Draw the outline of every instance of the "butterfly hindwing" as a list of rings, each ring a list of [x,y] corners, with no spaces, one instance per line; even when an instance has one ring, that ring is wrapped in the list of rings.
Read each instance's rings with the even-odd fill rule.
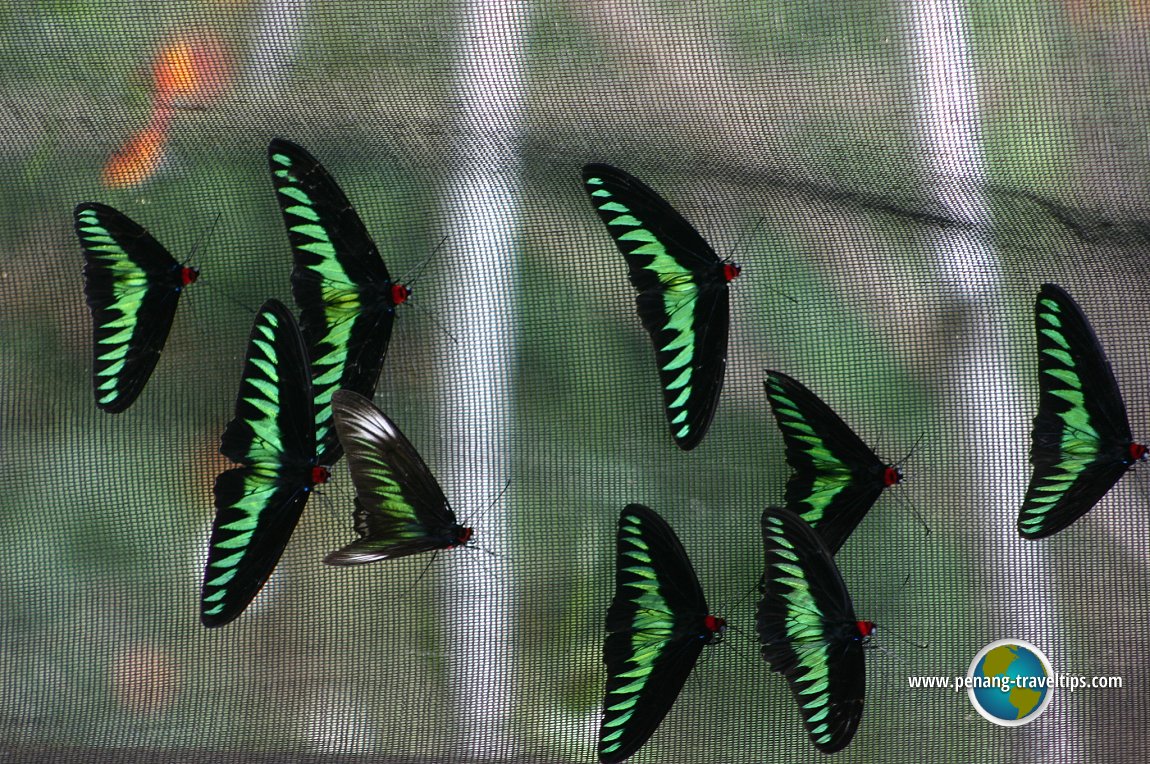
[[[333,463],[342,454],[334,428],[330,397],[338,389],[348,389],[370,398],[374,394],[390,340],[396,306],[409,295],[407,288],[393,282],[370,235],[346,196],[325,168],[303,148],[285,139],[274,139],[269,146],[270,171],[293,252],[292,292],[301,313],[301,328],[311,357],[319,453],[326,463]]]
[[[438,483],[416,450],[395,424],[366,398],[352,391],[338,390],[332,398],[336,429],[347,456],[356,494],[356,530],[360,536],[358,540],[328,555],[324,561],[333,565],[352,565],[405,556],[465,544],[471,537],[471,529],[460,526]]]
[[[724,628],[722,620],[709,616],[703,592],[682,544],[669,525],[650,508],[632,503],[622,511],[617,529],[616,582],[614,598],[607,614],[604,654],[607,676],[599,745],[599,760],[605,764],[626,760],[648,740],[672,706],[703,649]]]
[[[865,691],[865,666],[863,643],[873,630],[873,623],[857,621],[851,599],[835,564],[832,551],[808,523],[790,510],[769,507],[762,516],[761,524],[766,561],[756,625],[763,658],[770,664],[771,669],[785,676],[797,702],[811,741],[825,753],[834,753],[849,744],[861,720]]]
[[[831,408],[797,380],[776,371],[767,371],[765,385],[767,394],[785,443],[787,461],[794,471],[786,486],[786,505],[816,529],[833,553],[837,552],[885,488],[902,478],[897,470],[881,461]]]
[[[724,379],[729,328],[729,282],[739,274],[738,266],[720,260],[709,245],[675,209],[645,184],[620,169],[600,164],[587,164],[583,169],[584,184],[595,209],[627,262],[631,281],[637,291],[637,310],[655,348],[667,416],[675,442],[681,449],[690,450],[701,441],[714,417]]]
[[[327,480],[327,470],[317,465],[309,367],[302,337],[291,313],[279,301],[269,300],[261,307],[251,331],[235,413],[221,437],[220,452],[241,465],[218,475],[214,489],[217,512],[211,533],[201,601],[201,619],[205,626],[214,627],[228,623],[244,611],[270,576],[290,538],[315,483]]]
[[[135,401],[153,372],[171,328],[181,292],[197,278],[197,270],[183,266],[144,228],[113,208],[98,203],[83,203],[74,208],[75,228],[85,255],[85,291],[92,316],[94,349],[93,382],[97,405],[107,413],[123,412]]]
[[[1101,499],[1129,468],[1145,454],[1145,448],[1133,441],[1125,407],[1115,378],[1101,346],[1081,309],[1064,290],[1053,284],[1043,284],[1036,299],[1035,314],[1039,364],[1039,405],[1033,428],[1030,457],[1034,470],[1019,516],[1018,527],[1023,538],[1039,538],[1058,532],[1082,516]]]

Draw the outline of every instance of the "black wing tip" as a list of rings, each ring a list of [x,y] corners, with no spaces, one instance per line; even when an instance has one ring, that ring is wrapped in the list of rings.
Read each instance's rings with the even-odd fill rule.
[[[308,157],[312,156],[299,144],[286,138],[276,137],[270,140],[268,147],[268,151],[269,157],[274,154],[279,153],[289,155],[300,155]]]
[[[581,170],[584,181],[603,175],[614,175],[624,172],[613,166],[605,163],[590,162],[583,165]]]
[[[261,315],[267,313],[272,314],[281,319],[289,319],[293,322],[295,321],[294,316],[286,306],[279,300],[275,298],[268,298],[260,307],[257,312],[257,318]]]
[[[121,395],[115,400],[108,403],[100,403],[97,392],[96,406],[103,412],[109,414],[117,414],[122,413],[128,409],[136,400],[142,390],[131,395]]]
[[[633,515],[638,516],[643,520],[652,520],[665,524],[665,520],[654,510],[644,504],[636,503],[629,503],[623,509],[620,514],[620,524],[622,524],[628,515]]]
[[[200,617],[201,624],[206,628],[213,629],[219,628],[228,624],[235,620],[240,614],[239,612],[233,613],[226,613],[218,615],[211,615],[201,612]]]

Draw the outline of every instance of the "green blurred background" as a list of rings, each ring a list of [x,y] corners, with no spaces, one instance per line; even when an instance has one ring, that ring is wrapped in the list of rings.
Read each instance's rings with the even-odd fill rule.
[[[0,462],[9,489],[0,504],[0,747],[10,760],[165,760],[592,761],[601,695],[603,618],[613,587],[614,523],[624,503],[645,502],[669,518],[691,555],[713,608],[737,627],[723,646],[708,650],[662,728],[634,761],[818,761],[784,682],[759,659],[753,637],[754,586],[762,567],[758,513],[781,498],[788,470],[762,386],[763,368],[785,370],[818,392],[886,460],[905,460],[906,483],[883,497],[837,557],[860,614],[879,620],[882,651],[869,652],[867,709],[856,741],[836,760],[962,762],[1139,761],[1147,754],[1147,478],[1138,470],[1084,520],[1048,542],[1022,542],[1012,528],[1029,470],[1026,458],[1036,393],[1031,308],[1037,284],[1056,280],[1079,299],[1111,356],[1138,437],[1147,438],[1148,53],[1150,13],[1141,2],[900,3],[896,2],[420,2],[16,0],[0,9]],[[252,313],[267,296],[289,301],[290,254],[266,167],[266,144],[277,135],[302,143],[324,163],[356,206],[395,277],[415,280],[413,305],[401,311],[376,400],[420,449],[484,548],[347,570],[324,567],[321,556],[351,539],[351,486],[344,467],[307,510],[272,581],[240,621],[212,633],[198,625],[197,605],[222,428],[230,417]],[[678,452],[667,434],[650,344],[637,319],[624,263],[584,197],[578,170],[587,161],[611,162],[646,180],[745,270],[732,287],[731,344],[723,399],[708,438],[693,453]],[[203,274],[183,300],[159,367],[138,403],[118,417],[97,411],[89,385],[91,330],[71,209],[88,199],[117,206]],[[907,676],[964,674],[981,646],[1007,636],[1035,642],[1063,673],[1124,676],[1124,689],[1057,694],[1043,718],[1021,729],[992,728],[960,693],[907,689]]]

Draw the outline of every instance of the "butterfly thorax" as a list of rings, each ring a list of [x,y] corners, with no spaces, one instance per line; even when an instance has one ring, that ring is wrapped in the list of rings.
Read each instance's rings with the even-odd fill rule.
[[[728,627],[724,618],[711,615],[706,615],[703,620],[703,625],[706,630],[706,634],[701,636],[706,639],[706,644],[714,644],[722,641],[724,633]]]
[[[397,305],[405,303],[411,295],[412,291],[408,286],[398,283],[392,283],[389,288],[390,296],[393,305]]]
[[[312,486],[325,483],[330,479],[330,472],[327,467],[321,466],[312,466],[310,483]]]
[[[389,281],[375,281],[358,284],[353,292],[358,303],[357,309],[365,311],[390,312],[398,305],[408,301],[412,291],[405,285]]]
[[[194,267],[180,266],[179,277],[181,287],[189,286],[197,280],[199,275],[199,269]]]
[[[472,528],[466,527],[456,524],[453,528],[453,540],[448,548],[466,545],[471,539],[474,533]]]
[[[721,264],[722,276],[725,283],[729,283],[739,276],[741,272],[741,267],[737,264],[733,262],[725,262]]]
[[[901,482],[903,478],[903,475],[899,469],[893,465],[885,467],[883,474],[883,479],[884,487],[891,487]]]
[[[1137,462],[1142,461],[1147,457],[1147,448],[1145,445],[1135,442],[1131,442],[1128,446],[1127,464],[1132,465]]]
[[[865,620],[859,620],[854,623],[857,633],[859,639],[867,640],[875,633],[876,625],[873,621]]]

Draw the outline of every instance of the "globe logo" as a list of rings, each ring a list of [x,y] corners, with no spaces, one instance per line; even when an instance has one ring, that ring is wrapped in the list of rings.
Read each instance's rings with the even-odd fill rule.
[[[987,720],[1002,726],[1020,726],[1031,722],[1043,713],[1051,700],[1054,677],[1049,660],[1036,646],[1022,640],[1002,639],[987,645],[974,658],[968,672],[968,694],[975,709]]]

